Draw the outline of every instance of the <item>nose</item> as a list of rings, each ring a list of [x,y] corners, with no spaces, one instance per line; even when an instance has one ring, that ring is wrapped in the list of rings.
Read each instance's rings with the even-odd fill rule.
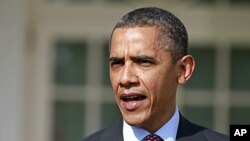
[[[132,65],[131,67],[131,64],[125,64],[121,74],[120,76],[120,80],[119,84],[121,87],[125,87],[127,88],[138,85],[139,84],[138,75],[136,73],[135,67],[134,69]]]

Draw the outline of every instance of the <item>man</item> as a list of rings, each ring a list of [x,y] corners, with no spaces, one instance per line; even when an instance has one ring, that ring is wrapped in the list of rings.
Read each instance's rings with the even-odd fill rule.
[[[112,86],[118,106],[123,116],[123,120],[119,121],[113,125],[90,136],[82,141],[164,141],[183,141],[223,141],[229,140],[227,136],[221,134],[192,123],[187,120],[180,114],[176,105],[176,93],[178,85],[185,84],[191,76],[195,66],[194,58],[188,54],[188,38],[186,30],[184,26],[179,19],[169,12],[155,7],[137,9],[128,13],[121,18],[113,29],[110,42],[110,75]]]

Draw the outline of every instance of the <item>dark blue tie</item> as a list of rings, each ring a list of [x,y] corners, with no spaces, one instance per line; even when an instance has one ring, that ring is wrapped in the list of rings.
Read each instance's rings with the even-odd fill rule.
[[[164,141],[161,137],[155,134],[151,134],[147,135],[146,137],[144,137],[142,141]]]

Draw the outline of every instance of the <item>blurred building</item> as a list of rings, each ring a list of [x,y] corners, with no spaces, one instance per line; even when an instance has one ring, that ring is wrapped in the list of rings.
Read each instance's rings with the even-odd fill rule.
[[[190,120],[224,133],[228,133],[229,124],[250,124],[250,12],[250,1],[246,0],[162,0],[157,1],[143,0],[138,1],[128,0],[0,0],[0,7],[0,116],[0,141],[74,141],[108,125],[120,116],[119,112],[114,101],[109,79],[108,60],[108,45],[110,33],[117,20],[126,12],[135,8],[145,6],[157,6],[169,10],[182,20],[188,31],[190,39],[190,53],[197,59],[197,68],[190,82],[178,90],[178,102],[180,109],[184,115],[188,116]]]

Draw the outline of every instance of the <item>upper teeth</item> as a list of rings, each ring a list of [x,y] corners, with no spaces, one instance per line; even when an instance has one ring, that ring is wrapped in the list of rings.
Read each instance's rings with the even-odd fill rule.
[[[122,96],[121,99],[125,101],[131,101],[134,100],[132,101],[143,100],[141,99],[145,98],[145,96],[139,95],[134,95],[130,96]]]

